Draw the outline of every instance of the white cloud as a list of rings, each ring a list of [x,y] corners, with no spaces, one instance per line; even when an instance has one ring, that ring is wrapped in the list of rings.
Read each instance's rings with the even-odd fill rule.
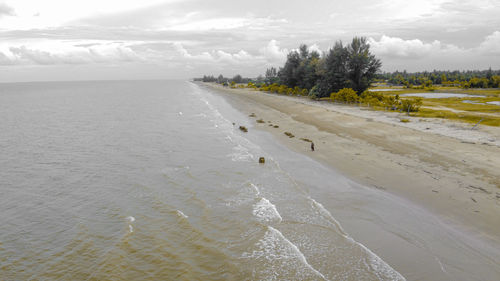
[[[76,64],[109,63],[117,63],[142,61],[143,59],[128,46],[123,43],[110,42],[75,45],[64,42],[54,42],[41,42],[28,44],[9,46],[0,46],[0,65],[53,65]]]
[[[441,50],[443,47],[441,43],[437,40],[431,43],[425,43],[419,39],[405,40],[401,38],[395,37],[391,37],[383,35],[379,41],[372,38],[369,39],[369,43],[374,53],[381,56],[388,57],[411,58],[419,58],[427,56],[434,52]]]
[[[420,59],[440,56],[441,57],[450,57],[455,56],[455,60],[459,58],[463,59],[466,57],[471,58],[480,55],[485,56],[500,55],[500,31],[496,31],[489,35],[478,45],[474,47],[466,49],[450,44],[443,44],[439,41],[436,40],[430,43],[424,42],[418,39],[406,40],[396,37],[382,36],[378,41],[372,38],[369,38],[369,43],[374,54],[386,58],[409,59]]]
[[[378,41],[369,37],[369,42],[373,53],[381,58],[385,69],[391,71],[395,69],[424,70],[440,69],[444,70],[455,69],[484,69],[490,66],[496,68],[500,67],[500,61],[491,59],[491,57],[500,55],[500,31],[496,31],[486,37],[481,43],[469,48],[463,48],[450,44],[444,44],[439,41],[434,41],[429,43],[418,39],[406,40],[396,37],[382,36]]]
[[[284,62],[289,51],[286,49],[280,49],[278,41],[274,40],[269,41],[268,45],[260,49],[259,51],[268,61],[273,62]]]
[[[233,65],[249,64],[253,64],[260,63],[263,58],[258,56],[254,56],[244,50],[241,50],[235,53],[230,53],[220,50],[216,50],[209,52],[203,52],[197,55],[194,55],[190,53],[184,48],[182,44],[178,43],[173,44],[175,50],[184,58],[193,61],[205,62],[222,63]]]
[[[479,45],[478,49],[481,54],[488,55],[500,55],[500,31],[496,31],[491,34],[491,35],[487,36],[483,42]]]
[[[323,53],[323,52],[317,44],[312,44],[314,45],[308,46],[308,49],[310,52],[315,51],[319,53],[321,56]]]

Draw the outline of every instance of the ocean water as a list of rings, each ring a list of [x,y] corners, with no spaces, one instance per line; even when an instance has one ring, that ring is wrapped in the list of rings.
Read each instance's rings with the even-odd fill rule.
[[[474,257],[476,270],[491,276],[496,274],[495,262],[477,245],[445,228],[431,215],[378,191],[355,184],[339,174],[301,155],[296,154],[279,145],[267,134],[253,130],[251,120],[231,107],[223,98],[193,83],[182,81],[109,81],[0,84],[0,280],[404,280],[404,276],[377,254],[401,251],[402,262],[396,264],[414,279],[425,280],[437,276],[441,280],[456,280],[477,275],[465,265]],[[354,235],[380,246],[372,249],[355,240]],[[338,217],[351,229],[364,229],[363,233],[349,233],[340,225]],[[244,134],[237,129],[240,124],[249,127],[251,132]],[[257,164],[260,156],[267,158],[265,165]]]

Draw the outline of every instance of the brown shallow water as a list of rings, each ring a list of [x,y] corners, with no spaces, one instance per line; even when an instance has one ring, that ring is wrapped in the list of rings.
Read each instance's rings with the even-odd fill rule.
[[[432,215],[403,200],[352,182],[341,175],[304,156],[296,154],[275,142],[271,136],[253,129],[251,120],[234,109],[221,98],[191,83],[171,81],[98,82],[4,84],[0,88],[0,214],[0,280],[346,280],[403,280],[402,272],[411,280],[445,280],[468,279],[478,273],[463,269],[460,265],[473,262],[477,268],[490,276],[496,272],[488,255],[483,254],[481,246],[443,225]],[[397,251],[404,262],[387,263],[380,252]],[[352,237],[369,237],[379,243],[370,249]],[[238,131],[238,124],[250,128],[248,135]],[[257,164],[260,155],[266,158],[266,165]],[[408,261],[414,256],[414,264]]]
[[[328,279],[387,280],[404,279],[401,275],[376,255],[345,233],[330,212],[318,201],[309,194],[307,185],[299,184],[274,158],[280,155],[266,150],[261,143],[272,142],[268,135],[251,141],[232,125],[235,121],[249,126],[249,120],[220,99],[190,83],[166,81],[116,82],[32,83],[1,85],[1,134],[0,209],[2,220],[0,226],[0,275],[2,280],[259,280],[324,280]],[[267,157],[267,165],[258,165],[258,156]]]

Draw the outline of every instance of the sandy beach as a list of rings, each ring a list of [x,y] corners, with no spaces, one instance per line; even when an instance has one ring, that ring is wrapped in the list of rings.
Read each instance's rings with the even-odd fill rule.
[[[223,95],[234,107],[249,115],[255,114],[255,120],[262,119],[264,123],[255,122],[255,128],[269,132],[275,136],[280,142],[295,151],[306,155],[341,172],[356,182],[397,195],[410,200],[434,213],[444,221],[476,237],[498,244],[500,240],[500,154],[500,130],[495,127],[481,126],[471,131],[471,125],[435,119],[410,118],[410,123],[401,123],[399,118],[408,118],[398,113],[373,111],[353,106],[338,105],[331,103],[313,101],[307,98],[285,96],[260,92],[247,89],[230,89],[214,84],[199,84],[203,87],[208,87]],[[301,138],[310,139],[315,143],[315,152],[311,151],[309,143]],[[290,138],[283,133],[291,132],[296,137]]]

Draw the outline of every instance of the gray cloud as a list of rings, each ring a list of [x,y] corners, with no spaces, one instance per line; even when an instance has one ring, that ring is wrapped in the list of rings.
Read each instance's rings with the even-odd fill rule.
[[[384,70],[391,71],[397,69],[413,70],[486,68],[490,66],[500,69],[500,61],[491,58],[500,54],[500,18],[500,3],[496,0],[422,0],[417,3],[397,0],[380,0],[375,3],[365,0],[338,1],[318,0],[313,3],[302,1],[278,1],[260,0],[235,2],[227,0],[192,0],[182,1],[178,0],[119,13],[97,15],[76,19],[58,26],[35,29],[20,29],[0,30],[0,63],[3,67],[34,65],[57,69],[61,66],[88,68],[94,65],[94,69],[118,65],[133,65],[140,69],[161,69],[165,75],[183,75],[193,76],[205,73],[218,72],[228,75],[238,73],[255,76],[263,72],[267,66],[280,66],[284,61],[288,52],[303,43],[325,51],[338,40],[350,41],[353,36],[369,36],[373,52],[383,60]],[[3,11],[0,3],[0,18]],[[7,14],[14,14],[11,8]]]
[[[140,62],[144,59],[128,47],[122,44],[116,44],[111,43],[107,44],[91,44],[87,47],[75,46],[76,48],[58,52],[53,52],[23,45],[8,48],[8,53],[0,52],[0,65],[67,65],[88,64],[111,63],[117,63]]]
[[[4,17],[5,16],[15,16],[15,12],[13,8],[4,3],[0,3],[0,18]]]

